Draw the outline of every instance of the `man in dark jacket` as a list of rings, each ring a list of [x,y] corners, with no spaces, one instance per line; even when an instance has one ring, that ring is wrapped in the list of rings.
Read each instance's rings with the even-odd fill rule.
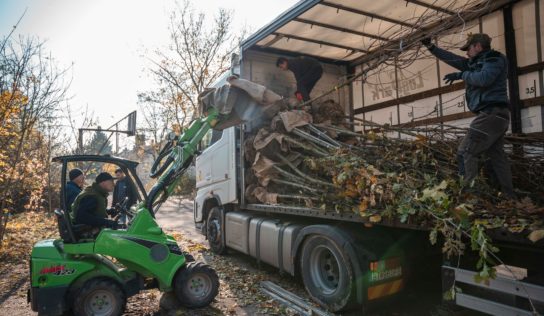
[[[65,190],[65,196],[64,194],[65,202],[64,206],[69,213],[72,211],[71,208],[72,204],[76,198],[80,193],[84,184],[85,176],[81,169],[76,168],[69,171],[69,177],[70,181],[66,183]]]
[[[321,64],[315,59],[310,57],[302,56],[296,58],[288,59],[281,57],[277,59],[276,66],[285,71],[289,70],[293,72],[297,83],[297,90],[295,95],[299,101],[306,101],[310,100],[310,94],[315,85],[322,75],[323,71]]]
[[[448,85],[457,80],[464,80],[466,90],[466,99],[469,110],[478,115],[470,124],[469,131],[462,141],[458,148],[459,172],[469,184],[479,173],[478,159],[481,154],[487,153],[504,195],[510,198],[514,196],[511,171],[508,159],[503,149],[505,133],[508,129],[510,116],[509,109],[509,102],[506,89],[507,73],[507,60],[504,55],[490,48],[491,39],[487,34],[480,33],[470,35],[461,50],[466,51],[468,58],[463,57],[444,50],[434,45],[429,37],[421,41],[434,56],[460,71],[445,75],[444,80]]]
[[[129,208],[136,203],[136,195],[135,190],[129,178],[127,178],[125,174],[121,168],[119,168],[115,171],[115,175],[117,179],[113,193],[112,205],[121,204],[125,203],[125,199],[127,199],[126,203],[126,207]],[[126,217],[123,213],[120,218],[120,222],[125,223],[126,221]]]
[[[96,178],[92,185],[84,189],[77,197],[72,205],[73,213],[73,218],[74,224],[84,224],[96,228],[102,228],[106,227],[113,228],[117,228],[117,218],[112,219],[108,219],[108,215],[113,213],[107,209],[107,198],[109,193],[113,191],[114,187],[114,179],[108,172],[101,172]]]
[[[129,179],[126,176],[122,169],[118,168],[115,172],[115,175],[117,179],[113,193],[113,205],[120,204],[124,203],[125,199],[128,198],[127,204],[128,208],[136,203],[136,198],[133,186]]]

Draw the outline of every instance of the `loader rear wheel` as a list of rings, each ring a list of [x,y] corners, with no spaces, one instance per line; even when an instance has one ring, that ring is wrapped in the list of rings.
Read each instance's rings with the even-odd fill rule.
[[[198,308],[207,306],[211,303],[218,293],[219,289],[219,279],[215,271],[209,266],[201,262],[190,262],[177,273],[174,283],[174,291],[180,304],[188,308]]]
[[[211,250],[216,254],[222,254],[226,252],[226,247],[223,236],[224,232],[224,226],[222,210],[218,207],[214,207],[210,210],[206,224],[206,235]]]
[[[97,316],[114,316],[121,315],[125,309],[126,299],[124,292],[118,284],[111,280],[105,279],[91,279],[85,283],[81,289],[76,294],[73,306],[74,315]]]
[[[350,309],[355,298],[355,281],[353,269],[350,260],[333,240],[324,236],[316,235],[312,235],[304,242],[300,258],[300,267],[303,281],[306,289],[310,296],[321,305],[334,312]]]

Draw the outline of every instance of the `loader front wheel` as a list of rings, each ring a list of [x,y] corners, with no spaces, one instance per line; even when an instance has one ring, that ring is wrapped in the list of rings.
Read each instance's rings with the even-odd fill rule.
[[[111,280],[105,279],[91,279],[85,283],[81,289],[77,292],[73,306],[74,315],[97,316],[114,316],[121,315],[125,309],[126,299],[124,292],[118,284]]]
[[[215,271],[209,266],[201,262],[190,262],[177,273],[174,283],[174,292],[181,305],[190,308],[198,308],[207,306],[211,303],[218,293],[219,289],[219,279]]]

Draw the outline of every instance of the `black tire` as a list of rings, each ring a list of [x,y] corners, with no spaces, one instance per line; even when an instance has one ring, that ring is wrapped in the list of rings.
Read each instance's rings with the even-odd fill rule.
[[[348,257],[333,240],[321,235],[312,235],[307,238],[302,247],[300,258],[300,270],[305,287],[310,296],[322,306],[333,312],[343,311],[352,308],[355,301],[356,292],[355,287],[356,280],[353,268],[351,262]]]
[[[206,223],[206,235],[210,248],[214,254],[224,254],[226,251],[226,246],[224,242],[224,224],[223,220],[222,211],[219,207],[213,207],[210,211]]]
[[[192,262],[187,264],[179,270],[174,281],[174,292],[181,305],[188,308],[198,308],[208,306],[214,299],[218,293],[219,289],[219,279],[215,271],[209,266],[201,262]]]
[[[84,284],[75,295],[73,306],[74,315],[95,316],[103,315],[104,316],[114,316],[121,315],[125,309],[126,305],[126,296],[122,288],[114,281],[106,279],[91,279]]]

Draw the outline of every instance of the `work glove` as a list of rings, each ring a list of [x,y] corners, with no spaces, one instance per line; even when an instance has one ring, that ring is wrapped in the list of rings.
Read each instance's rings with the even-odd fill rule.
[[[429,48],[434,45],[430,37],[425,37],[425,38],[421,40],[421,44],[425,45],[425,47]]]
[[[301,93],[298,91],[296,91],[295,94],[296,99],[300,102],[304,101],[303,100],[303,97]]]
[[[463,79],[462,78],[462,76],[463,72],[453,72],[455,73],[451,73],[444,76],[443,80],[444,80],[446,84],[450,84],[451,85],[454,81]]]
[[[106,209],[106,213],[110,216],[112,216],[112,217],[118,214],[119,212],[115,209],[117,208],[114,207]]]
[[[430,37],[426,37],[421,40],[422,45],[426,46],[428,49],[432,51],[433,50],[435,46],[432,42],[432,41]]]

